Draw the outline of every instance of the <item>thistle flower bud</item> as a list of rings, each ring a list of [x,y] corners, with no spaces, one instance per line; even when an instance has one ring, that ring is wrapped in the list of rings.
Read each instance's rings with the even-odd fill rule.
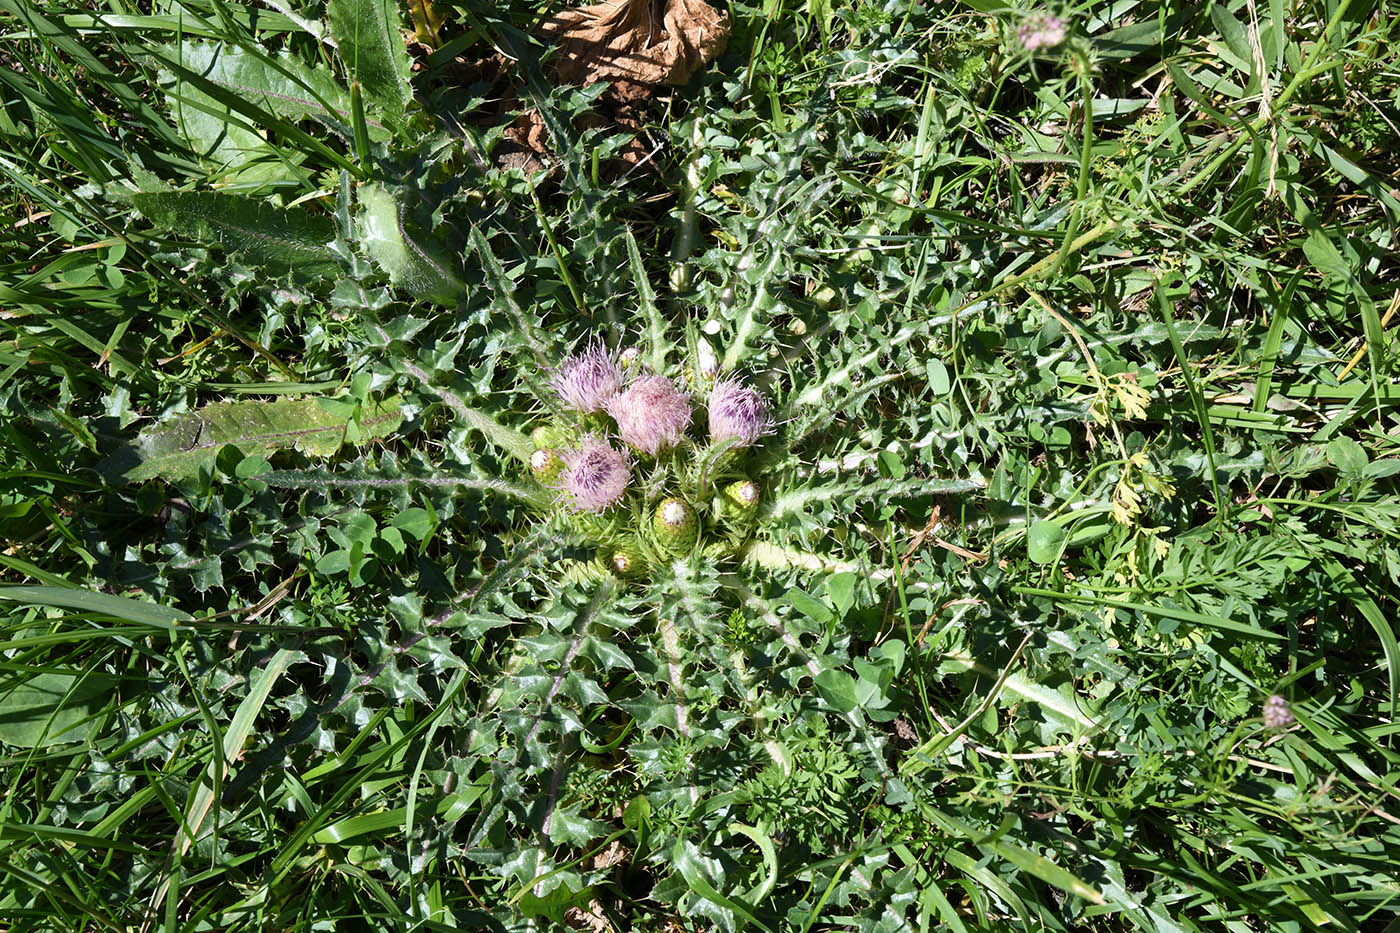
[[[741,531],[747,530],[755,520],[762,496],[760,484],[748,479],[740,479],[729,484],[721,489],[718,505],[719,514],[724,523],[734,530]]]
[[[673,547],[694,543],[697,527],[697,519],[694,509],[684,501],[673,497],[662,501],[657,507],[653,517],[653,529],[658,539],[664,546]]]
[[[733,439],[742,447],[752,446],[760,437],[772,431],[772,423],[763,397],[755,390],[736,379],[725,378],[715,384],[708,399],[709,427],[712,442],[719,443]]]
[[[640,358],[640,349],[636,346],[629,346],[622,351],[619,356],[619,361],[623,368],[629,368],[638,362]]]
[[[1296,722],[1289,703],[1283,696],[1275,694],[1268,697],[1263,705],[1262,717],[1265,727],[1272,729],[1284,729]]]
[[[742,511],[751,512],[757,509],[761,498],[761,489],[756,482],[743,478],[728,485],[723,492],[726,501]]]
[[[669,380],[662,376],[650,375],[638,378],[624,391],[607,402],[606,410],[617,422],[619,434],[625,442],[643,453],[653,456],[676,445],[682,438],[692,416],[690,400]]]
[[[530,435],[532,443],[537,450],[541,449],[558,448],[568,444],[568,433],[557,424],[547,423],[535,427]]]
[[[537,450],[531,455],[529,463],[532,473],[537,481],[545,485],[552,485],[557,480],[565,465],[563,460],[553,449],[542,448]]]
[[[557,482],[564,495],[566,504],[576,510],[586,512],[600,512],[617,503],[624,495],[630,481],[630,461],[626,454],[615,449],[601,437],[590,434],[581,439],[578,447],[562,453],[563,467]]]
[[[645,568],[645,561],[641,554],[635,547],[626,546],[614,552],[609,561],[614,573],[621,577],[632,577],[640,574]]]
[[[601,344],[593,343],[584,351],[570,355],[552,376],[551,385],[566,408],[585,414],[601,411],[620,389],[623,380],[618,365],[610,353]]]

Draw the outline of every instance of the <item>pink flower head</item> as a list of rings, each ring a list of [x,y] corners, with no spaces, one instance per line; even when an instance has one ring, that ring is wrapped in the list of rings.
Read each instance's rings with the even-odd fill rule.
[[[564,467],[557,480],[569,506],[579,511],[600,512],[617,503],[624,496],[630,481],[630,461],[626,454],[615,449],[602,437],[590,434],[581,439],[578,448],[563,452]]]
[[[647,375],[636,379],[624,392],[613,397],[605,406],[606,410],[617,422],[619,434],[629,445],[651,456],[675,446],[682,438],[692,416],[690,399],[669,380],[659,375]]]
[[[622,375],[614,358],[601,344],[593,343],[585,350],[570,355],[554,373],[551,381],[553,389],[567,408],[583,413],[593,413],[603,410],[606,404],[621,389]]]
[[[1268,697],[1263,705],[1262,718],[1266,727],[1273,729],[1283,729],[1293,724],[1295,720],[1289,703],[1283,696],[1275,694]]]
[[[1062,43],[1066,36],[1066,25],[1062,19],[1044,12],[1037,12],[1030,15],[1017,30],[1017,39],[1026,51],[1033,53],[1040,50],[1054,47]]]
[[[712,441],[717,444],[735,438],[742,447],[751,446],[762,436],[773,428],[764,398],[755,390],[734,378],[726,378],[717,382],[711,391],[709,399],[709,428]]]

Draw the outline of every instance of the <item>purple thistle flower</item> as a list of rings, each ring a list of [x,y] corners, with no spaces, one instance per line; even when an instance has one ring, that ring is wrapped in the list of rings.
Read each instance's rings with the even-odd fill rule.
[[[613,397],[605,406],[606,410],[616,421],[621,438],[634,448],[651,456],[675,446],[682,438],[692,416],[690,399],[669,380],[657,374],[639,377],[623,392]]]
[[[1284,729],[1296,722],[1289,703],[1283,696],[1275,694],[1268,697],[1263,705],[1262,717],[1265,727],[1273,729]]]
[[[581,439],[578,448],[563,452],[564,467],[558,479],[559,486],[565,495],[566,504],[579,511],[600,512],[617,503],[624,496],[630,481],[630,460],[626,454],[615,449],[602,437],[590,434]]]
[[[610,399],[617,394],[622,384],[622,375],[614,358],[601,344],[593,343],[586,350],[570,355],[554,373],[551,381],[553,389],[567,408],[583,413],[594,413],[602,410]]]
[[[1066,36],[1066,25],[1062,19],[1042,11],[1031,14],[1016,31],[1018,41],[1027,52],[1033,53],[1043,49],[1052,48],[1062,43]]]
[[[736,379],[726,378],[717,382],[710,393],[708,406],[710,435],[713,443],[719,443],[736,438],[740,446],[745,447],[751,446],[762,436],[772,430],[772,423],[763,397],[755,390]]]

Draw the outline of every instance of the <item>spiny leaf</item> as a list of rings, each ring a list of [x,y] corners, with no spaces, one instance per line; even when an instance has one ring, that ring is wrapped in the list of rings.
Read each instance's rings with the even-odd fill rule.
[[[332,220],[300,208],[282,209],[267,203],[239,196],[209,192],[159,192],[133,195],[132,202],[145,217],[179,235],[216,241],[226,249],[240,254],[248,262],[279,275],[290,274],[303,278],[334,274],[340,267],[339,262],[326,246],[337,236]]]
[[[110,479],[140,482],[160,476],[169,480],[186,478],[212,466],[220,449],[226,445],[236,446],[244,455],[292,447],[311,455],[328,456],[338,449],[350,431],[357,430],[362,438],[381,437],[391,433],[401,421],[398,398],[367,406],[357,417],[335,412],[316,398],[216,402],[198,411],[182,415],[154,427],[98,465],[97,470]]]
[[[444,475],[418,476],[378,476],[359,473],[334,473],[323,470],[302,471],[273,471],[260,474],[256,478],[267,485],[280,487],[325,490],[356,487],[382,489],[427,486],[462,489],[504,495],[542,507],[552,500],[552,494],[537,485],[511,482],[506,480]]]

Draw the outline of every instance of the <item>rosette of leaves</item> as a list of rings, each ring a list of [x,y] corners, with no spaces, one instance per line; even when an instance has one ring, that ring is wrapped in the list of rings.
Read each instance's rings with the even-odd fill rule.
[[[705,832],[715,833],[743,813],[755,840],[757,887],[775,838],[816,839],[811,813],[786,813],[766,789],[800,775],[824,806],[823,827],[855,818],[849,804],[855,789],[895,780],[885,739],[895,677],[904,667],[903,641],[896,639],[850,675],[852,641],[878,622],[871,585],[889,573],[864,542],[879,538],[881,507],[973,488],[973,484],[882,472],[878,451],[864,451],[834,424],[860,408],[880,382],[857,356],[835,366],[828,358],[780,368],[747,346],[720,344],[718,354],[702,350],[704,319],[668,321],[649,299],[644,304],[635,366],[686,388],[697,403],[690,438],[651,456],[638,453],[627,496],[611,509],[583,513],[560,504],[557,477],[535,478],[539,450],[569,449],[586,433],[616,432],[607,413],[567,413],[540,374],[565,353],[544,341],[536,313],[515,304],[505,280],[496,280],[497,325],[518,379],[506,403],[473,389],[467,373],[413,345],[413,334],[379,329],[380,352],[408,398],[409,430],[428,428],[455,460],[450,471],[377,477],[368,461],[329,470],[275,471],[259,476],[263,483],[334,497],[338,488],[370,496],[456,488],[512,504],[495,531],[501,544],[459,596],[423,613],[435,634],[476,639],[473,651],[497,677],[454,722],[481,793],[459,826],[429,829],[429,840],[497,872],[523,908],[546,914],[586,900],[610,872],[576,865],[576,855],[615,832],[623,832],[638,869],[654,876],[654,897],[696,904],[731,923],[752,905],[711,901],[695,893],[724,880],[683,826],[705,773],[709,794],[735,793],[736,804],[704,818]],[[707,442],[704,404],[713,385],[744,364],[772,403],[774,430],[751,446]],[[847,751],[840,794],[816,750],[822,743],[790,736],[784,721],[812,704]],[[678,500],[694,510],[699,529],[693,546],[664,547],[653,530],[662,506]],[[829,533],[838,512],[850,530],[844,536]],[[725,374],[708,364],[712,355],[729,363]],[[421,650],[424,637],[414,636],[404,651]]]

